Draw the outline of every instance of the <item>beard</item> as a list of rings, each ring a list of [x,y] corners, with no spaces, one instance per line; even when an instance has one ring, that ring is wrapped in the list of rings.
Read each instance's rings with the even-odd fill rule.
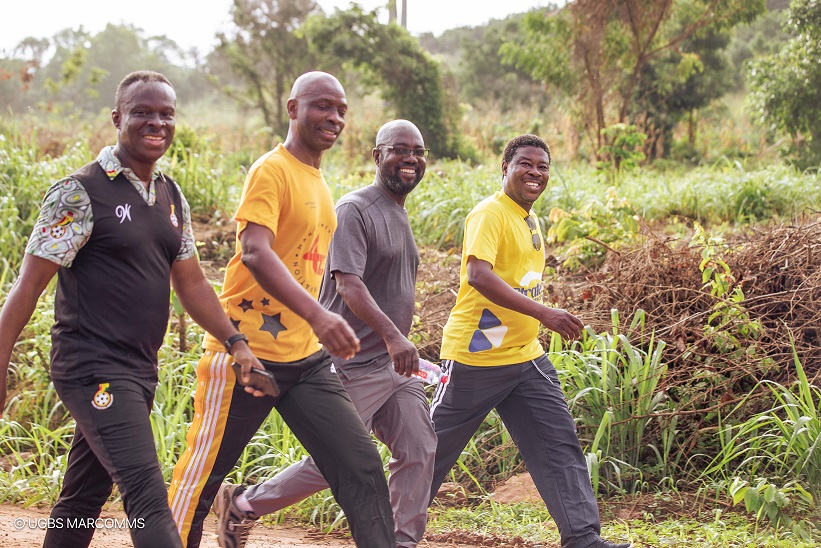
[[[417,173],[417,177],[411,182],[405,182],[397,172],[383,178],[383,181],[386,188],[395,194],[405,196],[415,189],[421,180],[421,178]]]

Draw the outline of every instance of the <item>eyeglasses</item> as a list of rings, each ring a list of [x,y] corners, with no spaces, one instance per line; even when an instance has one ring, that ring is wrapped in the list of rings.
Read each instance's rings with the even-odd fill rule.
[[[431,150],[422,148],[410,149],[406,147],[384,145],[380,145],[375,148],[384,148],[403,158],[407,157],[412,155],[417,158],[426,158]]]
[[[540,250],[541,248],[541,239],[537,231],[538,227],[535,220],[530,215],[524,218],[530,231],[531,231],[533,249]]]

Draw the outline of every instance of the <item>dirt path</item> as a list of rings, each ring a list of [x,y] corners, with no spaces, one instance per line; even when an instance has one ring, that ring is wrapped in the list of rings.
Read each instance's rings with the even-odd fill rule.
[[[7,548],[28,548],[42,545],[45,532],[44,527],[49,514],[48,509],[27,508],[3,503],[0,507],[0,546]],[[252,530],[247,547],[252,548],[275,546],[302,548],[354,548],[355,544],[351,540],[309,531],[301,528],[287,525],[267,526],[259,525]],[[101,516],[103,528],[98,528],[91,544],[91,548],[119,548],[132,546],[128,528],[118,528],[115,523],[122,522],[127,518],[122,511],[104,511]],[[201,548],[218,548],[214,531],[213,513],[207,520]],[[419,546],[423,548],[479,548],[475,545],[431,542],[423,541]]]

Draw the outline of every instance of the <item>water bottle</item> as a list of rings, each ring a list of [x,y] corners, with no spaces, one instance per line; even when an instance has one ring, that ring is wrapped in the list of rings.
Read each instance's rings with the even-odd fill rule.
[[[423,380],[427,384],[436,385],[447,380],[448,376],[443,374],[441,367],[427,360],[419,358],[419,370],[415,374]]]

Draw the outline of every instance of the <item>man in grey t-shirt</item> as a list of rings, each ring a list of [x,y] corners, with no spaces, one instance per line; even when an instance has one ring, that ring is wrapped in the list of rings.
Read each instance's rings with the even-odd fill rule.
[[[436,442],[422,381],[412,374],[420,367],[417,349],[407,338],[412,322],[415,299],[415,285],[419,255],[404,206],[406,196],[417,186],[425,173],[427,152],[420,130],[408,120],[395,120],[380,127],[372,154],[376,165],[374,184],[342,196],[336,207],[338,226],[331,243],[319,301],[328,309],[343,316],[355,331],[360,341],[360,351],[351,359],[333,356],[334,366],[365,424],[391,451],[389,487],[395,526],[396,547],[415,548],[424,535]],[[263,483],[252,486],[234,499],[233,505],[259,516],[282,509],[326,488],[327,483],[310,458],[304,458]],[[219,531],[219,539],[230,536],[235,546],[244,546],[243,531]]]

